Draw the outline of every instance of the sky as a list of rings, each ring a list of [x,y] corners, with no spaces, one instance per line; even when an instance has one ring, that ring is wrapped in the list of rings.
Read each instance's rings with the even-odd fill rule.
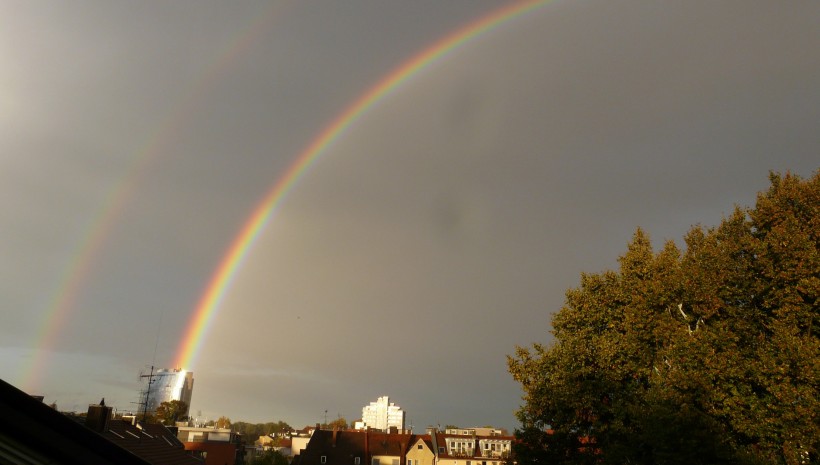
[[[820,167],[820,2],[554,0],[510,18],[460,43],[379,96],[301,172],[274,208],[226,286],[189,367],[195,379],[191,411],[194,417],[254,422],[284,421],[297,428],[340,417],[359,419],[362,407],[386,394],[406,411],[408,424],[419,432],[429,425],[516,427],[522,391],[507,372],[506,359],[519,346],[550,342],[550,317],[563,306],[565,290],[578,286],[581,274],[613,269],[637,227],[644,229],[658,248],[667,240],[678,242],[694,225],[715,226],[738,205],[751,206],[773,170],[809,177]],[[260,205],[302,153],[351,106],[423,51],[510,4],[498,0],[332,1],[97,1],[57,2],[0,0],[0,378],[65,410],[83,411],[102,397],[119,411],[136,410],[142,372],[174,364],[199,304],[233,243]]]

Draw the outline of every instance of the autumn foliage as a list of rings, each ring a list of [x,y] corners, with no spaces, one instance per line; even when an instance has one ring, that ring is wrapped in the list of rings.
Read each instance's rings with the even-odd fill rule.
[[[565,305],[552,319],[553,344],[519,348],[509,359],[509,370],[524,390],[524,404],[517,413],[521,424],[516,452],[519,463],[688,464],[725,463],[817,463],[820,458],[820,180],[820,170],[808,180],[794,175],[771,174],[769,190],[759,193],[755,208],[737,208],[715,228],[694,227],[685,237],[684,251],[670,241],[655,252],[647,234],[639,229],[619,261],[619,270],[581,276],[580,286],[567,292]]]

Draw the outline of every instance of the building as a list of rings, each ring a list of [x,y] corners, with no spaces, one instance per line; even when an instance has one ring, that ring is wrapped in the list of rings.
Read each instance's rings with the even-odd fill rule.
[[[381,396],[376,402],[372,402],[367,406],[362,409],[362,419],[360,425],[358,421],[355,429],[365,429],[370,428],[382,431],[387,431],[392,427],[404,432],[405,426],[405,413],[399,406],[389,402],[389,396]]]
[[[177,426],[177,439],[183,444],[186,451],[203,460],[204,465],[212,464],[219,465],[238,465],[244,463],[245,450],[241,439],[241,435],[226,428],[202,427]]]
[[[317,430],[306,447],[298,457],[294,458],[293,465],[504,465],[512,463],[512,436],[443,433],[434,429],[423,435],[393,432],[385,433],[367,429],[364,430],[344,431]]]
[[[202,461],[185,450],[182,442],[178,440],[174,432],[164,425],[157,423],[143,423],[137,422],[135,417],[119,419],[113,418],[112,408],[101,403],[100,405],[91,404],[84,420],[85,426],[99,434],[111,442],[154,465],[203,465]]]
[[[435,465],[436,461],[436,454],[435,454],[431,435],[417,435],[415,441],[410,446],[406,454],[406,465]]]
[[[193,373],[180,368],[174,369],[159,369],[148,376],[148,390],[141,393],[141,402],[145,402],[145,408],[147,412],[154,413],[162,402],[168,402],[175,400],[184,402],[186,406],[185,416],[189,416],[194,379]]]
[[[514,437],[496,434],[496,430],[492,430],[492,435],[479,435],[472,432],[476,430],[469,429],[465,430],[458,430],[458,434],[443,433],[431,430],[431,437],[436,464],[459,465],[502,465],[512,461],[512,448]]]
[[[293,460],[292,465],[403,465],[408,447],[415,441],[415,435],[410,434],[388,433],[375,432],[371,430],[318,430],[313,433],[305,449]]]

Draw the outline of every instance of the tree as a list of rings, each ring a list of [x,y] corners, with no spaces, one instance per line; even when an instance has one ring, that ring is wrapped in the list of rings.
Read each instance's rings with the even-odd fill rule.
[[[327,429],[333,429],[344,430],[348,429],[348,423],[344,417],[339,416],[337,419],[332,421],[326,425]]]
[[[259,437],[264,436],[282,436],[294,429],[284,421],[261,423],[254,424],[241,421],[238,421],[231,424],[232,429],[242,435],[245,442],[249,444],[253,444],[257,442]]]
[[[216,421],[215,424],[216,428],[231,428],[231,422],[230,418],[224,416],[220,416]]]
[[[182,421],[188,417],[184,414],[187,412],[188,406],[184,401],[176,400],[172,400],[170,401],[162,402],[158,407],[156,411],[156,418],[162,423],[166,425],[173,425],[178,421]]]
[[[638,229],[615,271],[582,275],[579,288],[567,290],[565,305],[552,318],[552,345],[535,344],[530,348],[517,348],[514,356],[508,357],[509,371],[524,389],[524,404],[516,414],[521,422],[516,449],[518,462],[583,463],[804,463],[820,459],[820,385],[820,171],[807,181],[792,175],[770,174],[771,188],[759,194],[754,209],[737,209],[716,228],[694,227],[685,237],[686,250],[682,252],[670,241],[656,254],[646,233]]]
[[[250,463],[250,465],[288,465],[288,459],[280,452],[276,450],[267,450],[260,455],[254,458]]]

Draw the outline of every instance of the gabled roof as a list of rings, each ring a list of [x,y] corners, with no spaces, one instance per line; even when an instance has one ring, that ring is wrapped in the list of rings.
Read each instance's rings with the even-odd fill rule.
[[[7,460],[11,463],[26,464],[53,464],[82,465],[87,464],[110,465],[150,465],[150,463],[113,443],[95,432],[76,422],[4,381],[0,380],[0,461]]]
[[[434,453],[435,453],[435,449],[434,449],[432,441],[432,437],[428,434],[422,435],[412,435],[414,436],[413,440],[409,443],[408,453],[410,448],[412,448],[421,442],[425,445],[427,449]]]

